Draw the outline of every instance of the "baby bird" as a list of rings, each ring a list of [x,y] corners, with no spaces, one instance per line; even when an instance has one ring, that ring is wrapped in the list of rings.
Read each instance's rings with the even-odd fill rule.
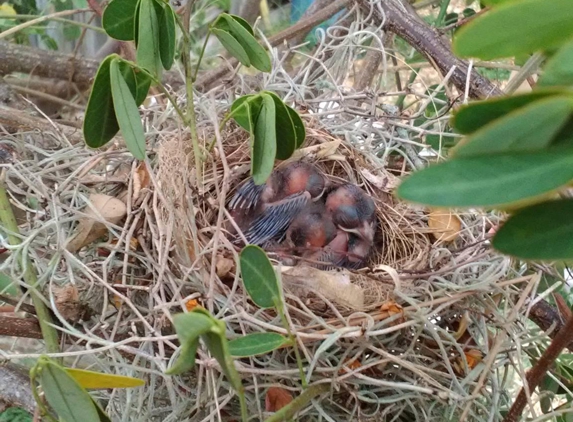
[[[375,232],[376,209],[374,201],[358,186],[351,184],[345,184],[338,187],[327,196],[326,203],[326,211],[332,215],[333,222],[336,226],[349,233],[353,233],[365,241],[371,244],[373,240]]]
[[[302,162],[295,162],[274,171],[264,185],[256,185],[251,178],[239,188],[229,203],[229,208],[232,215],[248,216],[238,223],[245,233],[248,243],[262,245],[271,240],[280,239],[296,216],[313,201],[321,197],[328,185],[328,180],[315,166]]]

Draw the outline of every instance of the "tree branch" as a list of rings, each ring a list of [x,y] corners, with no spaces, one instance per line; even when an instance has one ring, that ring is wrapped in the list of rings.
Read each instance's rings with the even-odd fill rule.
[[[378,1],[378,7],[373,7],[369,0],[353,0],[357,5],[363,9],[366,14],[371,13],[373,24],[380,25],[384,22],[383,28],[401,37],[413,47],[429,61],[435,64],[438,71],[445,75],[455,66],[451,79],[452,83],[457,87],[460,92],[464,92],[468,78],[468,63],[456,57],[452,52],[450,43],[435,30],[418,17],[414,11],[404,5],[400,8],[399,4],[392,0]],[[469,96],[473,98],[485,98],[502,95],[501,91],[487,79],[472,69],[469,80]],[[383,9],[383,15],[379,9]]]

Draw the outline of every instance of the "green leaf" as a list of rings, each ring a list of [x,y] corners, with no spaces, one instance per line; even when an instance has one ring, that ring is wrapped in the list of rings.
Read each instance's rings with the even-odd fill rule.
[[[277,150],[276,129],[276,112],[274,100],[269,94],[262,94],[262,105],[261,110],[255,122],[253,145],[252,146],[252,154],[251,173],[253,177],[253,181],[258,185],[265,183],[273,170]]]
[[[153,2],[158,6],[156,9],[159,25],[159,50],[161,59],[164,69],[169,70],[173,65],[175,54],[175,46],[176,34],[175,29],[176,17],[169,3],[165,3],[161,0]]]
[[[306,136],[306,130],[303,122],[298,112],[289,106],[285,105],[289,113],[295,129],[296,141],[296,148],[300,148],[304,143]]]
[[[472,20],[458,31],[454,39],[454,51],[457,55],[465,57],[474,57],[487,60],[529,53],[558,46],[562,44],[573,36],[573,2],[569,0],[554,0],[549,3],[545,0],[523,0],[504,3],[494,8],[490,11]]]
[[[244,48],[241,45],[230,33],[224,30],[213,27],[211,31],[219,40],[226,50],[242,64],[247,67],[251,65],[250,59]]]
[[[147,75],[138,69],[134,69],[131,64],[131,63],[120,59],[118,62],[121,73],[129,88],[136,101],[137,106],[141,105],[147,96],[151,83],[151,81]]]
[[[280,347],[286,343],[288,339],[281,335],[276,333],[254,333],[229,341],[229,350],[231,355],[237,357],[247,357],[264,354],[272,351]]]
[[[110,75],[110,63],[118,57],[117,55],[110,55],[101,63],[97,73],[95,79],[88,102],[84,119],[83,132],[86,144],[94,149],[103,146],[115,136],[119,130],[119,125],[116,118],[111,90]]]
[[[544,202],[530,206],[519,210],[505,222],[495,235],[492,244],[499,251],[506,254],[529,260],[559,260],[573,258],[573,199]]]
[[[100,417],[90,395],[59,365],[45,357],[41,357],[38,361],[39,375],[39,381],[45,396],[48,402],[62,420],[66,422],[100,422]]]
[[[32,416],[25,410],[21,408],[17,407],[9,407],[4,411],[0,412],[0,422],[33,422]]]
[[[425,142],[429,145],[435,150],[439,151],[441,147],[441,150],[450,148],[456,144],[459,138],[453,136],[449,136],[446,132],[443,135],[431,134],[426,135]]]
[[[250,131],[254,130],[254,123],[258,117],[261,109],[263,100],[260,95],[249,94],[238,98],[233,103],[231,107],[231,112],[234,112],[233,118],[241,127],[250,132]],[[251,99],[248,104],[244,105],[247,100]],[[248,108],[250,108],[250,113],[248,109]]]
[[[158,78],[161,78],[162,66],[160,55],[159,32],[159,25],[157,15],[153,4],[154,0],[140,0],[139,15],[138,41],[137,46],[137,63],[142,67]]]
[[[478,130],[489,123],[509,113],[530,103],[550,96],[562,94],[562,91],[557,89],[545,89],[533,91],[529,93],[502,98],[497,98],[489,100],[474,102],[460,108],[455,114],[451,123],[458,133],[465,134],[469,134]]]
[[[0,272],[0,293],[2,293],[13,296],[17,296],[18,295],[18,291],[17,284],[13,282],[11,278],[5,274]]]
[[[116,117],[128,150],[132,153],[134,157],[140,160],[144,160],[146,155],[145,150],[145,137],[139,111],[134,98],[126,82],[122,76],[118,61],[114,59],[111,63],[110,72],[112,94]]]
[[[103,13],[102,20],[102,25],[108,35],[111,37],[119,40],[128,41],[134,40],[134,28],[135,16],[138,0],[113,0],[108,4]]]
[[[472,207],[476,206],[493,207],[505,206],[519,201],[531,199],[561,187],[573,179],[573,150],[553,150],[540,152],[456,158],[440,164],[430,166],[426,169],[416,172],[402,182],[398,189],[398,195],[403,199],[432,206],[455,207]]]
[[[165,372],[169,375],[176,375],[187,371],[195,366],[195,357],[200,336],[210,330],[214,325],[214,321],[212,317],[196,312],[192,312],[187,314],[178,314],[173,317],[173,322],[181,347],[178,358],[172,366]]]
[[[569,86],[573,85],[573,40],[563,46],[558,51],[546,64],[544,68],[544,71],[539,80],[537,85],[540,87],[547,86]]]
[[[243,282],[248,293],[255,304],[262,308],[273,308],[280,299],[279,285],[275,271],[265,252],[260,247],[253,245],[247,245],[242,250],[240,254],[240,266]]]
[[[504,116],[483,127],[451,151],[455,157],[464,157],[485,154],[491,154],[515,151],[532,151],[542,149],[550,145],[553,138],[566,123],[573,110],[573,98],[560,96],[539,100]]]
[[[269,56],[267,52],[244,26],[244,22],[237,21],[233,16],[226,14],[221,14],[217,20],[219,22],[225,22],[228,26],[228,31],[238,42],[242,46],[249,58],[252,66],[261,71],[270,72],[272,68]],[[225,30],[225,28],[219,23],[218,22],[217,28]]]
[[[145,385],[145,381],[141,379],[124,376],[103,373],[73,368],[64,368],[67,373],[81,386],[86,389],[96,389],[119,388],[130,388]]]
[[[297,135],[294,124],[291,118],[291,115],[282,100],[274,93],[266,91],[265,94],[270,95],[274,101],[276,116],[276,158],[281,160],[285,160],[291,157],[295,150],[297,145]]]
[[[239,16],[232,14],[228,14],[229,16],[240,24],[248,31],[250,35],[255,36],[253,28],[251,26],[246,20]]]

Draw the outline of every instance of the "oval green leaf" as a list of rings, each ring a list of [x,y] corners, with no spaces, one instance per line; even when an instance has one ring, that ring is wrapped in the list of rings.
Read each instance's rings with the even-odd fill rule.
[[[159,32],[159,25],[157,16],[154,5],[154,0],[140,0],[138,28],[138,39],[136,56],[138,64],[159,79],[162,72],[162,65],[160,55]]]
[[[231,17],[236,21],[242,25],[254,38],[254,31],[252,27],[246,20],[239,16],[232,14],[227,14]]]
[[[297,135],[294,124],[291,118],[291,115],[283,101],[274,93],[267,91],[264,93],[272,97],[275,104],[276,120],[275,118],[276,126],[276,158],[280,160],[285,160],[291,157],[295,150],[297,145]]]
[[[403,199],[432,206],[455,207],[472,207],[476,206],[491,207],[506,206],[518,201],[534,198],[567,184],[573,177],[573,150],[554,150],[531,153],[509,154],[461,158],[456,158],[414,173],[403,181],[396,192]]]
[[[119,40],[128,41],[134,40],[134,28],[135,16],[138,0],[113,0],[108,4],[103,13],[102,20],[102,25],[107,34],[111,37]]]
[[[251,173],[253,177],[253,181],[258,185],[265,183],[273,170],[277,150],[276,131],[276,112],[274,100],[270,95],[265,94],[261,94],[262,104],[260,112],[255,121],[254,135],[252,148],[251,167]]]
[[[83,132],[85,141],[88,146],[94,148],[98,148],[106,144],[116,135],[119,130],[119,125],[116,118],[111,90],[110,73],[110,65],[112,61],[117,59],[118,55],[111,55],[102,61],[96,75],[88,102],[84,119],[83,128]]]
[[[203,335],[202,338],[209,351],[215,358],[219,364],[223,373],[224,373],[235,390],[239,390],[242,388],[241,379],[234,365],[233,357],[231,355],[229,351],[228,342],[225,336],[225,324],[221,321],[216,321],[219,326],[218,330],[208,332]]]
[[[211,31],[219,40],[226,50],[242,64],[247,67],[251,65],[251,62],[249,57],[242,45],[228,32],[224,30],[217,28],[212,28]]]
[[[229,341],[229,350],[231,355],[235,357],[249,357],[268,353],[278,348],[287,343],[288,339],[277,333],[254,333]]]
[[[17,296],[18,294],[18,290],[17,285],[16,283],[12,281],[11,277],[10,277],[5,274],[0,272],[0,294],[6,294],[10,296]]]
[[[455,114],[452,120],[452,125],[458,133],[465,134],[473,133],[489,123],[505,115],[530,103],[549,96],[562,94],[562,91],[555,89],[543,89],[524,94],[516,95],[509,97],[474,102],[460,108]]]
[[[504,3],[494,8],[490,11],[474,19],[459,29],[454,38],[454,51],[457,55],[465,57],[474,57],[486,60],[513,56],[559,46],[573,37],[573,2],[569,0],[554,0],[549,3],[545,0],[522,0]]]
[[[122,76],[118,61],[116,60],[111,62],[110,70],[111,82],[111,89],[116,117],[128,150],[132,153],[134,157],[140,160],[145,159],[145,137],[139,111],[134,98],[126,82]]]
[[[253,245],[247,245],[242,250],[240,254],[240,266],[243,282],[248,293],[255,304],[262,308],[273,308],[280,299],[279,285],[275,271],[265,252],[260,247]]]
[[[176,17],[170,5],[160,0],[161,1],[154,1],[155,6],[157,4],[156,11],[159,23],[159,44],[161,61],[165,70],[169,70],[172,66],[174,62],[175,52],[176,30],[175,32]]]
[[[272,68],[269,56],[265,49],[263,48],[250,32],[245,28],[241,22],[233,18],[233,16],[226,14],[222,14],[220,17],[221,21],[225,21],[228,26],[228,31],[244,49],[250,60],[252,66],[261,71],[270,72]]]
[[[233,119],[244,129],[250,132],[254,130],[254,122],[258,117],[262,104],[262,97],[249,94],[238,98],[234,101],[231,107],[231,111],[233,114]],[[244,103],[250,99],[248,104]]]
[[[200,336],[210,330],[214,325],[214,321],[212,317],[196,312],[192,312],[187,314],[178,314],[173,317],[173,323],[181,346],[178,357],[174,364],[165,373],[169,375],[176,375],[187,371],[193,368],[195,364],[195,357],[198,346]]]
[[[495,248],[501,252],[510,255],[529,260],[565,260],[573,258],[573,209],[573,199],[566,199],[541,203],[521,209],[514,214],[497,232],[492,243]]]
[[[524,107],[510,113],[492,122],[476,132],[465,141],[459,144],[451,151],[455,157],[462,157],[510,152],[531,151],[542,149],[550,145],[553,138],[566,123],[573,110],[573,99],[568,97],[549,97],[549,98],[536,101]]]
[[[96,407],[89,393],[84,389],[60,366],[54,362],[46,358],[41,358],[38,363],[39,369],[39,381],[45,396],[48,402],[62,420],[69,422],[99,422],[100,418]]]
[[[306,130],[303,122],[300,116],[297,111],[290,107],[291,106],[285,105],[289,113],[295,129],[296,139],[296,148],[300,148],[303,145],[306,138]]]
[[[119,388],[131,388],[145,385],[145,381],[141,379],[124,376],[103,373],[71,368],[64,368],[67,373],[81,386],[86,389],[96,389]]]
[[[573,86],[573,40],[560,48],[557,52],[547,63],[537,85],[541,87],[554,86]]]
[[[138,69],[134,69],[131,63],[120,59],[118,61],[120,70],[123,78],[126,82],[130,90],[136,101],[137,106],[141,105],[147,96],[151,83],[150,78],[144,73]]]

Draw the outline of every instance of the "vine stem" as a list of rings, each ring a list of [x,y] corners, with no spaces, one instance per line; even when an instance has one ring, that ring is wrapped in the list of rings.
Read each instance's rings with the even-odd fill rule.
[[[57,331],[52,324],[52,318],[47,307],[45,305],[40,294],[37,289],[38,281],[36,271],[30,259],[27,255],[21,254],[20,261],[20,266],[23,271],[23,278],[27,284],[46,347],[47,353],[57,353],[60,351],[59,344],[59,339]],[[7,194],[5,180],[5,173],[0,174],[0,221],[6,230],[9,243],[13,246],[21,245],[18,226]]]
[[[284,307],[284,302],[282,300],[276,301],[276,307],[279,314],[281,318],[283,325],[286,330],[290,341],[293,347],[301,380],[301,384],[304,390],[308,385],[306,379],[302,362],[296,338],[290,329],[290,325],[287,319]]]
[[[196,80],[198,72],[199,72],[200,65],[204,55],[211,32],[210,28],[209,28],[199,56],[198,59],[195,71],[193,77],[192,81],[194,82]]]
[[[191,10],[195,1],[189,0],[185,7],[182,19],[182,28],[184,33],[182,45],[183,45],[182,60],[184,66],[186,91],[187,97],[186,122],[190,130],[192,144],[197,175],[197,183],[200,187],[202,182],[202,170],[203,154],[199,146],[196,124],[196,117],[194,108],[193,73],[191,68],[190,53],[190,38],[189,34]]]

